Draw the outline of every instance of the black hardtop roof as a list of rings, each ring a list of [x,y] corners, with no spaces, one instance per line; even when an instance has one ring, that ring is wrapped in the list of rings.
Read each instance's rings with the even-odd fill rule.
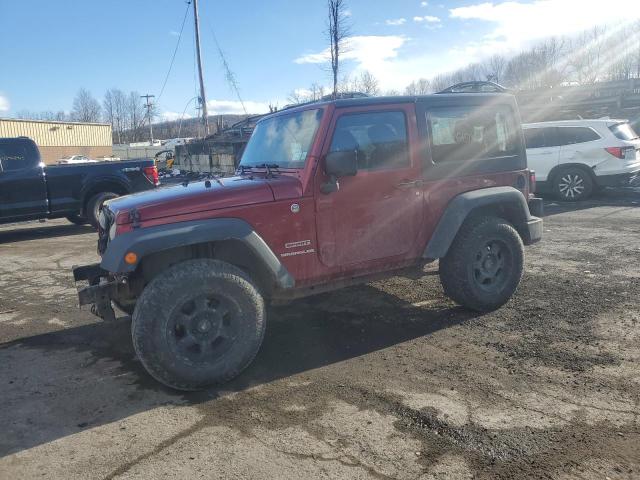
[[[477,105],[481,105],[487,103],[498,103],[515,104],[515,97],[507,93],[459,93],[445,94],[435,93],[435,94],[412,96],[391,96],[369,97],[354,98],[312,102],[290,106],[261,118],[260,122],[271,117],[294,112],[313,109],[322,108],[330,105],[334,105],[338,108],[356,107],[394,104],[419,103],[427,103],[442,106]]]

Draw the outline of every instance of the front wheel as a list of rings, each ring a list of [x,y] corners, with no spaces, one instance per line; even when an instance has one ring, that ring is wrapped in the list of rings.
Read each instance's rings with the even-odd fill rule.
[[[261,295],[246,274],[234,266],[220,261],[208,259],[197,259],[176,264],[155,277],[146,287],[136,303],[132,319],[132,337],[135,350],[143,365],[154,378],[172,388],[180,390],[196,390],[231,380],[249,365],[257,353],[264,337],[266,322],[265,304]]]
[[[516,230],[505,220],[495,217],[482,217],[466,221],[462,226],[445,257],[440,260],[440,277],[446,295],[459,304],[472,310],[483,312],[495,310],[505,304],[515,292],[522,277],[524,258],[524,249],[522,241]]]

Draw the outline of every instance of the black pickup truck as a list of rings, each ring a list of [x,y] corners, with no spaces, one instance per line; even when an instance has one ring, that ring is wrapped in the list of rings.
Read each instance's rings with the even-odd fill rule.
[[[159,184],[157,169],[153,160],[109,161],[92,163],[46,166],[41,162],[40,153],[35,143],[30,138],[21,137],[17,138],[0,138],[0,223],[5,223],[39,219],[67,218],[71,222],[78,224],[90,223],[97,228],[98,214],[104,201],[122,195],[154,188]]]

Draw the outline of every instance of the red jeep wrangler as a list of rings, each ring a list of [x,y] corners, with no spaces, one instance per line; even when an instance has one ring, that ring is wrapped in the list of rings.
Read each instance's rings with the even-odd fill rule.
[[[519,284],[523,270],[523,246],[540,240],[542,231],[541,203],[533,197],[518,109],[513,96],[506,94],[437,94],[432,96],[346,99],[285,109],[259,121],[242,157],[236,176],[186,184],[107,201],[101,213],[98,247],[102,263],[73,269],[75,280],[88,280],[89,286],[79,290],[79,304],[93,304],[93,311],[105,320],[115,319],[112,303],[131,315],[134,348],[149,373],[161,382],[176,389],[191,390],[231,380],[255,358],[266,328],[266,302],[281,302],[380,278],[439,259],[439,271],[445,293],[459,304],[476,311],[492,311],[507,302]]]

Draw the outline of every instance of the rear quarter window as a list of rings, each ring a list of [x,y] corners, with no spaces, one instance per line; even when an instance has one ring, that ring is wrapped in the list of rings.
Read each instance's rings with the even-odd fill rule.
[[[432,159],[434,164],[453,162],[471,162],[486,159],[493,159],[517,155],[519,146],[517,125],[513,113],[509,107],[505,106],[466,106],[443,108],[435,108],[429,111],[427,120],[429,125]]]
[[[639,138],[637,134],[629,123],[623,123],[615,125],[608,127],[614,135],[619,139],[628,141],[635,140]]]
[[[34,166],[38,163],[39,159],[38,152],[31,142],[20,139],[0,141],[0,161],[2,165],[2,170],[7,171],[18,170]]]

